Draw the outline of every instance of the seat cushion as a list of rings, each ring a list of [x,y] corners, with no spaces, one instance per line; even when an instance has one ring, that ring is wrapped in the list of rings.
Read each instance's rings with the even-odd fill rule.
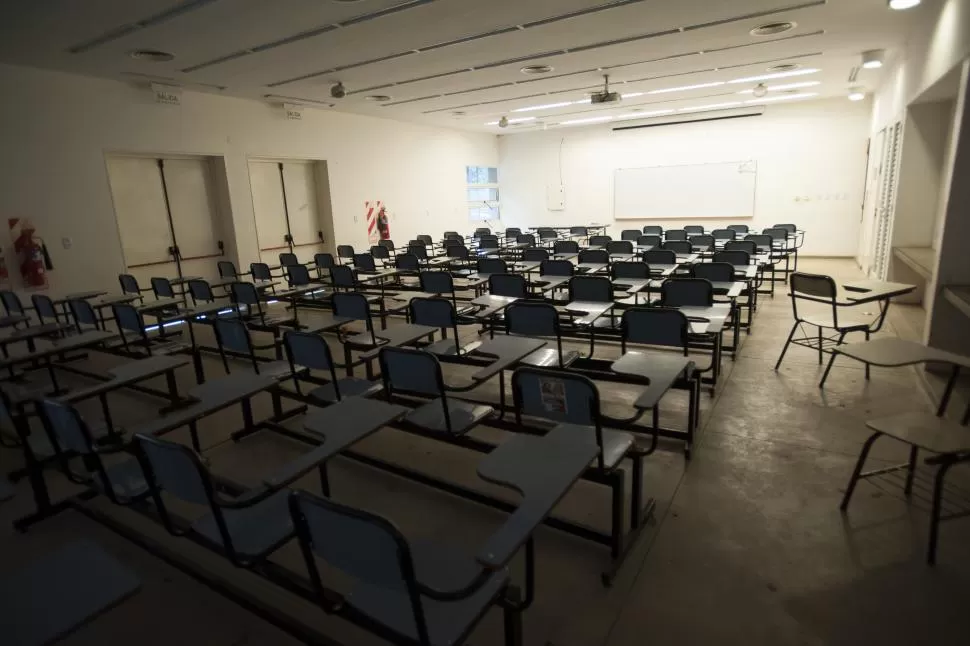
[[[337,380],[337,385],[342,398],[355,396],[366,397],[373,395],[381,391],[383,387],[381,383],[359,378],[348,377]],[[324,402],[331,403],[337,401],[336,392],[333,384],[326,384],[310,390],[307,394],[308,397]]]
[[[460,399],[449,397],[447,401],[451,426],[450,431],[446,422],[441,398],[436,399],[416,409],[405,417],[408,422],[426,429],[445,433],[460,434],[465,433],[494,411],[490,406],[466,401]]]
[[[604,468],[610,470],[616,467],[634,443],[634,439],[631,434],[607,429],[602,429],[603,443],[602,451]],[[547,433],[545,437],[567,437],[571,438],[582,437],[593,443],[596,441],[595,428],[591,426],[568,424],[560,424]],[[591,463],[594,466],[598,466],[598,458]]]
[[[421,600],[431,643],[437,646],[451,646],[461,641],[487,611],[508,581],[508,571],[504,569],[497,571],[474,593],[467,598],[455,601],[438,601],[422,596]],[[480,568],[472,558],[447,546],[427,541],[413,541],[410,546],[416,579],[427,586],[443,591],[457,590],[467,586],[480,573]],[[359,584],[345,598],[347,602],[376,621],[410,639],[417,640],[417,630],[411,603],[407,593],[373,585]]]
[[[240,554],[249,557],[261,556],[276,548],[293,536],[293,528],[288,503],[289,490],[283,490],[258,503],[248,507],[237,509],[223,509],[222,513],[235,550]],[[194,531],[217,545],[224,545],[214,515],[208,514],[193,523],[191,527]]]

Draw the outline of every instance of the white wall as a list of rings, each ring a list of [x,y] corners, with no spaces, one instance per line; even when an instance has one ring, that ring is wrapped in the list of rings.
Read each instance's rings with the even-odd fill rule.
[[[446,229],[469,230],[465,190],[465,165],[497,165],[498,157],[495,137],[307,108],[301,121],[286,121],[280,108],[253,101],[185,91],[180,107],[155,104],[147,89],[106,80],[0,65],[0,85],[12,91],[0,105],[5,161],[0,183],[0,211],[7,217],[30,217],[50,248],[55,268],[51,274],[52,292],[61,293],[102,286],[114,287],[124,266],[103,157],[106,151],[202,154],[224,158],[236,245],[242,266],[257,258],[257,242],[247,165],[248,156],[328,160],[336,241],[367,248],[364,201],[382,199],[391,214],[392,239],[402,244],[419,233],[437,235]],[[71,250],[63,249],[59,241],[67,236],[74,241]],[[10,266],[10,244],[4,235],[2,241]]]
[[[612,132],[608,124],[582,128],[565,128],[499,137],[503,226],[574,225],[596,222],[610,225],[615,238],[621,230],[659,223],[667,227],[700,224],[710,227],[742,222],[757,230],[782,222],[792,222],[807,231],[804,252],[815,255],[851,256],[856,254],[864,190],[870,105],[840,99],[768,106],[764,115],[758,117]],[[613,220],[613,175],[615,169],[666,165],[749,160],[759,161],[755,218],[718,221],[692,220],[661,221]],[[565,190],[566,211],[549,211],[546,207],[546,184],[558,184],[561,172]]]

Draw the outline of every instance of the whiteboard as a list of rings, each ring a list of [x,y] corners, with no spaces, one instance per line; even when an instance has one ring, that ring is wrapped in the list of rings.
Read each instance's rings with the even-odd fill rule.
[[[753,218],[755,209],[755,195],[757,180],[757,161],[741,161],[625,169],[617,169],[614,174],[614,220],[695,218],[712,219],[737,218]]]

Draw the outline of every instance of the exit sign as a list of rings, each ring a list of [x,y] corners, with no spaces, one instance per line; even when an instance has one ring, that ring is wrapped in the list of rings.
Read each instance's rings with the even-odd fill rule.
[[[151,88],[155,98],[156,103],[171,105],[180,105],[182,92],[180,87],[160,84],[156,83],[152,83]]]

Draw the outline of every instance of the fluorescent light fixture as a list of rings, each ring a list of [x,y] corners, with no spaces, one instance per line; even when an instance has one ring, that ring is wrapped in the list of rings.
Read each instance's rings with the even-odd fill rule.
[[[779,96],[763,98],[753,99],[745,101],[746,104],[755,104],[801,99],[818,96],[818,93],[796,93],[798,94],[779,95]]]
[[[557,108],[562,107],[573,105],[574,102],[570,101],[562,102],[541,105],[525,107],[512,110],[512,112],[524,112],[540,110]]]
[[[508,123],[511,124],[525,122],[537,119],[534,117],[521,117],[519,118],[508,119]],[[492,122],[488,122],[484,125],[491,126],[499,125],[499,121],[494,121]]]
[[[684,91],[714,87],[720,86],[726,83],[722,81],[712,82],[692,85],[669,88],[654,90],[648,92],[647,94],[660,94]]]
[[[164,328],[172,327],[182,325],[186,321],[174,321],[162,324]],[[145,331],[148,332],[159,330],[159,325],[155,325],[145,326]]]
[[[614,118],[611,116],[602,116],[600,117],[596,117],[564,121],[559,123],[561,125],[574,125],[607,121]]]
[[[679,108],[678,112],[686,112],[710,110],[739,106],[743,103],[737,100],[736,102],[729,102],[710,104],[699,106],[683,108]]]
[[[736,79],[727,82],[730,84],[738,84],[755,82],[800,76],[817,73],[821,70],[814,68],[807,68],[789,71],[773,73]]]
[[[849,89],[848,99],[855,102],[864,100],[866,96],[865,89],[858,87],[854,87]]]
[[[884,50],[870,50],[862,53],[862,67],[865,69],[877,69],[883,67]]]
[[[921,4],[921,0],[889,0],[888,4],[890,9],[897,10],[904,10],[912,8],[917,6]]]
[[[801,82],[778,85],[767,86],[767,90],[770,92],[775,91],[781,91],[811,87],[820,85],[821,81],[807,81],[805,82]],[[753,94],[755,90],[751,89],[739,91],[740,94]]]
[[[638,97],[643,96],[648,93],[644,92],[633,92],[635,93],[630,93],[622,94],[621,96],[625,99],[630,98],[634,98]]]
[[[664,109],[666,110],[661,110],[641,112],[625,114],[614,117],[617,120],[643,118],[647,118],[657,116],[673,114],[677,111],[673,109]]]

